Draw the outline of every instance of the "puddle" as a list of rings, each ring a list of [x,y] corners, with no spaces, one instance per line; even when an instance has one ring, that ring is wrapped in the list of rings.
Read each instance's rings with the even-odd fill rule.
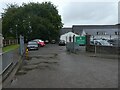
[[[20,68],[16,74],[17,75],[24,75],[28,73],[29,71],[37,69],[43,70],[48,69],[53,70],[54,69],[54,65],[58,65],[58,61],[57,63],[56,59],[53,58],[55,58],[59,55],[55,53],[51,55],[36,56],[30,56],[26,59],[28,60],[24,60],[26,61],[24,62],[22,67]],[[34,59],[35,58],[37,59]],[[29,61],[30,60],[32,61]]]
[[[24,75],[28,73],[25,71],[19,71],[15,74],[18,75]]]
[[[51,69],[51,66],[47,65],[44,65],[44,63],[48,63],[50,62],[45,62],[42,64],[38,64],[38,65],[33,67],[33,68],[29,66],[30,67],[24,67],[19,70],[16,74],[17,75],[23,75],[27,74],[27,72],[35,69],[39,69],[42,70],[47,69]],[[56,63],[55,61],[54,63]]]
[[[35,69],[35,67],[33,68],[22,68],[22,70],[26,71],[30,71],[34,69]]]
[[[57,63],[59,62],[41,62],[43,63],[52,64]]]
[[[27,60],[31,60],[32,58],[41,59],[46,59],[46,60],[50,58],[55,58],[59,55],[56,53],[52,54],[54,55],[47,55],[35,56],[29,56]]]
[[[98,57],[95,55],[91,55],[93,56],[89,56],[92,57]]]
[[[32,63],[27,65],[38,65],[42,63],[43,62],[39,62],[37,63]]]
[[[54,56],[58,56],[57,52],[56,54],[55,52]]]
[[[38,65],[46,63],[47,64],[57,64],[59,62],[53,61],[54,62],[48,61],[43,61],[41,62],[28,64],[25,65]]]
[[[35,69],[43,70],[47,69],[51,70],[53,68],[50,66],[47,65],[43,66],[39,66]]]
[[[33,58],[31,57],[26,57],[26,60],[31,60]]]

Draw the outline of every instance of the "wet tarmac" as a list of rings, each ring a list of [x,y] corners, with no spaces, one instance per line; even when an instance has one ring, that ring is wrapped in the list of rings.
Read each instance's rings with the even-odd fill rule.
[[[78,54],[73,54],[66,51],[66,47],[64,46],[60,46],[53,44],[49,44],[44,47],[42,47],[38,50],[34,51],[29,51],[29,57],[25,60],[24,61],[22,66],[18,71],[15,76],[15,78],[4,88],[117,88],[118,86],[118,60],[111,59],[107,59],[95,57],[91,57],[87,55],[86,55],[84,51],[80,51],[82,52]]]

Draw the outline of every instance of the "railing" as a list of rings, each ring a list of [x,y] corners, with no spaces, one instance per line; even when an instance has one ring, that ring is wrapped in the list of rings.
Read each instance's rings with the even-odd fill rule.
[[[115,55],[116,53],[116,55],[120,54],[120,47],[110,46],[106,46],[96,45],[98,46],[92,45],[87,45],[86,47],[86,51],[89,52],[95,52],[101,54],[99,53],[104,54],[108,54]]]
[[[25,52],[24,37],[22,36],[20,36],[20,44],[19,48],[6,52],[3,53],[2,51],[1,55],[2,57],[0,59],[0,65],[1,67],[0,70],[1,68],[0,75],[2,75],[2,80],[3,80],[10,74],[12,70],[19,62],[20,60],[21,62],[21,58],[23,58]],[[18,44],[18,41],[14,39],[15,40],[3,40],[3,45],[4,47],[9,45]]]
[[[8,52],[2,53],[2,74],[10,65],[15,64],[18,62],[19,54],[19,48]]]

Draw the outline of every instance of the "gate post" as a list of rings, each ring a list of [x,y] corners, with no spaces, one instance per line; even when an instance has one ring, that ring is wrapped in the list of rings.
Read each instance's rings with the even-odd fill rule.
[[[87,34],[86,37],[86,51],[88,51],[90,44],[90,37],[92,36]]]
[[[73,51],[75,54],[75,35],[73,35]]]
[[[24,45],[24,38],[21,34],[20,37],[20,55],[23,55],[25,50]]]

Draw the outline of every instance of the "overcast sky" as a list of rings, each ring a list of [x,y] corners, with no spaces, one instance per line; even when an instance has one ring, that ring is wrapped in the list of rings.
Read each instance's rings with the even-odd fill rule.
[[[46,1],[50,1],[55,5],[56,5],[60,15],[61,15],[62,19],[63,24],[64,22],[64,27],[72,27],[72,25],[83,25],[90,24],[88,25],[99,24],[105,24],[109,25],[108,24],[112,25],[113,24],[117,24],[118,22],[118,1],[120,0],[0,0],[0,13],[4,11],[3,10],[2,8],[6,8],[6,4],[11,3],[18,3],[16,4],[21,5],[24,1],[24,3],[33,2],[41,2],[39,3]]]

